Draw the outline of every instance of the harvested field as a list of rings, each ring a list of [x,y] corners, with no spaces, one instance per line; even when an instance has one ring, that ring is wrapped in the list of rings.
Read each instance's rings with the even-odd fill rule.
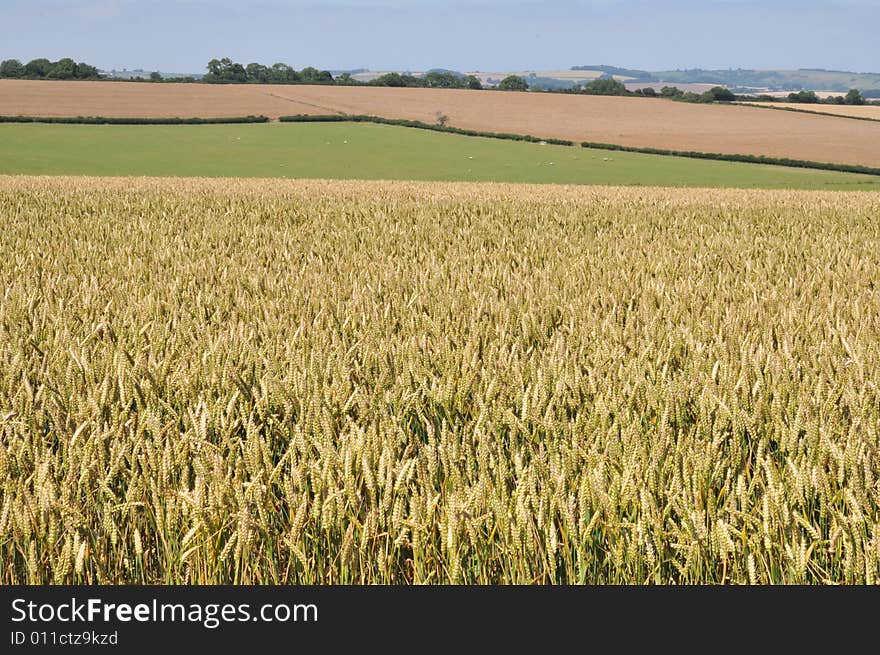
[[[433,122],[440,111],[448,116],[452,125],[469,129],[530,134],[583,141],[604,142],[629,146],[768,156],[880,167],[880,124],[789,112],[775,112],[753,107],[690,104],[654,99],[584,96],[555,94],[361,87],[167,84],[0,81],[0,115],[217,116],[263,114],[274,117],[287,114],[368,114]]]
[[[871,118],[880,121],[880,105],[864,105],[860,106],[842,105],[809,104],[805,103],[765,103],[758,102],[745,104],[782,109],[796,109],[806,111],[860,118]]]
[[[299,104],[275,95],[280,87],[269,86],[189,84],[157,84],[130,82],[80,82],[0,80],[0,115],[64,116],[161,117],[221,117],[255,115],[277,116],[293,113],[333,113],[333,107]]]
[[[876,583],[880,577],[880,228],[880,193],[638,189],[463,184],[51,178],[0,178],[0,289],[0,584],[68,583],[471,583]]]

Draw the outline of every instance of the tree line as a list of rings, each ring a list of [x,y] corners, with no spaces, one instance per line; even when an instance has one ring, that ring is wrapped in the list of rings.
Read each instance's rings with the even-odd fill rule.
[[[759,100],[785,103],[786,99],[766,95],[752,96],[736,95],[726,87],[716,86],[702,93],[686,91],[674,86],[663,86],[659,92],[652,87],[640,88],[630,92],[622,82],[612,78],[603,76],[584,85],[576,85],[569,90],[563,92],[598,95],[660,97],[685,102],[699,103],[732,102],[739,100]],[[858,105],[866,105],[866,99],[858,89],[852,89],[844,96],[834,96],[822,99],[813,91],[799,91],[788,95],[786,102],[815,104]]]
[[[287,64],[279,63],[268,66],[258,63],[242,64],[227,58],[210,60],[207,67],[208,72],[201,80],[207,83],[240,84],[254,83],[267,84],[320,84],[414,88],[483,89],[482,81],[474,75],[465,75],[451,71],[433,70],[419,76],[407,73],[389,72],[365,82],[354,79],[349,73],[343,73],[334,77],[331,72],[308,67],[298,71]],[[630,92],[623,83],[607,75],[583,85],[577,85],[572,88],[545,92],[577,93],[591,95],[658,96],[652,87]],[[735,97],[728,89],[717,87],[701,95],[683,92],[676,88],[664,88],[659,96],[694,102],[734,101]],[[525,77],[510,75],[500,81],[496,88],[503,91],[527,91],[531,88]]]
[[[83,62],[78,63],[70,58],[63,58],[54,62],[44,58],[39,58],[30,61],[25,64],[16,59],[10,59],[0,62],[0,78],[23,79],[95,80],[102,78],[97,68]]]
[[[858,89],[852,89],[844,96],[830,96],[824,99],[820,98],[814,91],[801,91],[788,94],[788,101],[794,103],[817,104],[854,105],[862,105],[866,104],[865,98]],[[771,100],[778,100],[776,97]]]
[[[254,62],[245,65],[226,57],[209,60],[206,73],[199,81],[192,78],[164,78],[158,71],[139,81],[160,82],[182,81],[221,84],[326,84],[330,85],[466,89],[480,90],[484,88],[479,77],[443,70],[432,70],[420,76],[396,72],[386,73],[370,81],[362,82],[345,73],[335,76],[329,71],[309,66],[299,70],[285,63],[266,65]],[[546,90],[542,92],[611,96],[659,97],[680,101],[697,103],[730,102],[740,99],[763,100],[779,102],[785,100],[769,96],[738,96],[725,87],[717,86],[700,94],[682,90],[674,86],[664,86],[659,92],[650,86],[631,91],[621,82],[607,72],[602,77],[568,89]],[[91,80],[106,79],[96,67],[66,57],[54,62],[41,57],[24,64],[14,58],[0,62],[0,78],[27,79]],[[814,91],[801,91],[789,94],[788,102],[816,104],[862,105],[866,103],[865,97],[856,89],[851,89],[846,95],[820,99]],[[510,74],[495,87],[503,91],[529,91],[530,86],[526,78]]]
[[[313,67],[307,67],[298,71],[285,63],[278,63],[268,66],[257,63],[252,63],[244,65],[227,58],[209,60],[207,67],[207,74],[202,77],[202,81],[206,83],[244,84],[249,83],[274,84],[320,84],[335,83],[334,79],[329,71],[319,70]]]
[[[375,86],[425,88],[438,88],[471,89],[477,90],[484,89],[481,80],[473,75],[464,76],[447,71],[431,71],[419,77],[410,74],[386,73],[364,84]]]
[[[298,70],[285,63],[266,65],[258,63],[241,64],[228,58],[210,60],[207,66],[208,73],[201,80],[206,83],[245,84],[249,83],[270,84],[322,84],[400,87],[482,89],[481,81],[475,75],[465,76],[448,71],[431,71],[420,77],[393,72],[382,75],[368,82],[362,82],[354,78],[347,72],[334,77],[330,71],[308,67]]]
[[[571,89],[559,91],[565,93],[592,95],[611,96],[658,97],[686,102],[706,103],[719,102],[732,102],[738,97],[725,87],[717,86],[700,94],[681,90],[677,87],[665,86],[659,91],[652,87],[640,88],[630,91],[624,83],[607,75],[604,75],[585,84],[574,85]]]

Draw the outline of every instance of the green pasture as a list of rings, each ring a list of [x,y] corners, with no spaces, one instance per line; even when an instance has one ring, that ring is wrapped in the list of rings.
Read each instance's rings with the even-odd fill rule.
[[[0,124],[0,174],[119,176],[172,176],[430,180],[712,187],[880,190],[880,177],[845,173],[598,150],[455,135],[402,127],[359,123],[276,123],[251,125],[143,126],[20,124]]]

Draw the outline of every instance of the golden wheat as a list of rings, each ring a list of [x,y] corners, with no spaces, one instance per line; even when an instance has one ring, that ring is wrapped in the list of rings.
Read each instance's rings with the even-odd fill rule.
[[[0,579],[1,583],[876,583],[880,570],[880,194],[634,189],[399,183],[0,178]]]

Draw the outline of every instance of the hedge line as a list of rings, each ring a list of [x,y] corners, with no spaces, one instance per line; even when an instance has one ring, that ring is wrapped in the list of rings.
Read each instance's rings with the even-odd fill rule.
[[[746,163],[752,163],[802,168],[874,175],[880,176],[880,168],[875,168],[859,165],[841,164],[792,159],[740,154],[727,154],[690,151],[682,151],[644,147],[634,147],[603,143],[591,142],[584,142],[580,145],[585,148],[679,157]]]
[[[431,124],[415,120],[386,118],[377,116],[363,115],[344,115],[340,114],[328,115],[299,115],[279,117],[281,122],[366,122],[399,126],[456,134],[460,135],[548,144],[552,145],[575,146],[574,142],[569,140],[550,138],[542,138],[529,135],[506,133],[488,132]]]
[[[4,116],[0,116],[0,123],[43,123],[66,124],[113,125],[192,125],[215,124],[236,124],[267,123],[270,119],[265,116],[256,116],[209,118],[127,118],[94,116],[62,117]]]

